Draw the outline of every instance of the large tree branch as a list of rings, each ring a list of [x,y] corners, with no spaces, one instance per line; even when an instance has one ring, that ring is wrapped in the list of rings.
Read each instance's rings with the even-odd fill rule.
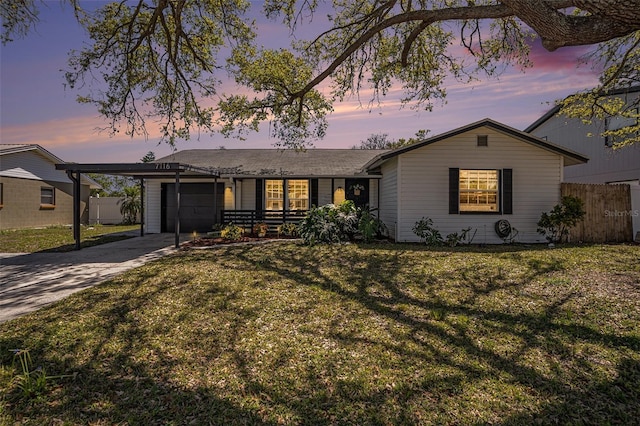
[[[568,15],[560,11],[556,2],[541,0],[502,0],[512,11],[514,15],[531,27],[540,36],[543,45],[547,50],[552,51],[565,46],[590,45],[626,35],[633,31],[640,30],[640,20],[637,13],[640,8],[640,0],[578,0],[572,1],[570,6],[577,7],[591,14],[584,16]],[[628,13],[623,14],[626,18],[622,20],[617,18],[622,15],[618,9],[635,10],[635,19],[628,19]]]

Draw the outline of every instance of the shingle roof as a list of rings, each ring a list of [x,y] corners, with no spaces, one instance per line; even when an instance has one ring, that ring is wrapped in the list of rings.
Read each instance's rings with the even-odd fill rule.
[[[156,162],[177,162],[199,167],[219,169],[222,176],[248,176],[279,177],[283,176],[294,177],[346,177],[365,174],[362,167],[373,158],[388,150],[330,149],[309,149],[305,151],[266,149],[195,149],[180,151],[156,160]]]

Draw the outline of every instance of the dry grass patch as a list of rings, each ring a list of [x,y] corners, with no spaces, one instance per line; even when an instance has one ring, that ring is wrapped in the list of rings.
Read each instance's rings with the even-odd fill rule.
[[[183,252],[147,265],[25,317],[0,325],[0,349],[6,392],[1,396],[0,417],[26,424],[412,424],[506,424],[629,423],[640,417],[640,251],[637,246],[595,246],[554,249],[517,247],[430,249],[413,245],[360,245],[304,247],[289,243]],[[33,359],[53,374],[76,374],[75,379],[51,380],[45,393],[27,401],[7,384],[12,371],[10,348],[30,348]]]

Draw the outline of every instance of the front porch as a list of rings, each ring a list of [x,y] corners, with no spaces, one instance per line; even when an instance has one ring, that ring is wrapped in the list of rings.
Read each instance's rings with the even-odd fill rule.
[[[242,227],[250,233],[256,223],[267,223],[270,232],[275,232],[277,227],[285,223],[291,223],[298,224],[305,216],[308,210],[222,210],[221,215],[221,224],[233,223],[235,225]]]

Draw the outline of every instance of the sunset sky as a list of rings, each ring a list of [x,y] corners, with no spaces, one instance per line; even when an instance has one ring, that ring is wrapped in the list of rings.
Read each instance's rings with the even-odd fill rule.
[[[152,134],[148,140],[123,135],[112,137],[95,129],[106,126],[93,106],[76,104],[75,98],[80,92],[64,87],[63,71],[70,49],[80,49],[87,38],[75,21],[70,8],[62,8],[59,1],[49,1],[41,13],[41,22],[29,36],[0,47],[0,139],[2,143],[37,143],[67,162],[136,162],[150,150],[158,157],[170,154],[172,150],[166,144],[158,145],[158,138]],[[370,108],[365,104],[369,98],[365,92],[361,94],[364,105],[353,99],[335,105],[335,111],[329,118],[329,127],[325,139],[314,143],[315,148],[348,148],[373,134],[387,133],[391,139],[408,138],[421,129],[429,129],[435,135],[487,117],[519,129],[524,129],[552,107],[554,101],[576,91],[596,85],[597,76],[587,65],[576,69],[576,58],[586,52],[587,48],[562,49],[550,54],[535,44],[531,56],[534,67],[523,72],[509,69],[498,78],[486,79],[469,84],[453,82],[448,86],[447,104],[437,104],[432,112],[421,112],[399,107],[400,92],[392,92],[383,105]],[[178,141],[176,149],[209,148],[271,148],[275,141],[271,139],[266,131],[251,135],[244,141],[206,134],[196,135],[189,141]],[[260,39],[285,41],[288,33],[273,22],[259,22]]]

